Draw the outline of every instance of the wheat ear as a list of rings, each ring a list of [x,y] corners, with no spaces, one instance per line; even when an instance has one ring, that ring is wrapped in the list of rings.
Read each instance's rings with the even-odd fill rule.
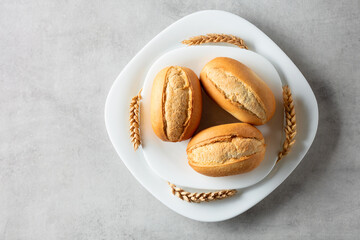
[[[201,193],[196,193],[198,192],[192,193],[188,192],[180,188],[173,184],[168,182],[169,185],[171,189],[172,194],[176,196],[182,200],[192,203],[197,203],[206,202],[223,199],[226,198],[233,196],[238,192],[234,189],[230,190],[222,190],[213,192]]]
[[[192,37],[181,42],[186,45],[198,45],[206,43],[215,43],[222,42],[232,44],[244,49],[248,49],[248,48],[244,41],[240,38],[232,35],[220,34],[208,34],[204,35],[201,35]]]
[[[295,142],[295,137],[297,133],[296,124],[296,114],[291,91],[287,84],[283,87],[283,100],[285,116],[285,121],[286,121],[284,130],[285,134],[285,141],[284,141],[282,150],[278,153],[278,157],[277,162],[279,162],[283,157],[289,153],[291,149]]]
[[[131,141],[133,144],[134,150],[136,151],[141,144],[140,130],[139,127],[139,115],[140,107],[141,93],[142,89],[141,89],[138,94],[138,95],[133,97],[130,104],[130,118],[129,116],[130,124],[130,135]]]

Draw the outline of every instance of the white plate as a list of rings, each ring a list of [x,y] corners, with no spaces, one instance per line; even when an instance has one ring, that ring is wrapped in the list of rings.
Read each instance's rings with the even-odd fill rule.
[[[143,150],[145,158],[152,169],[162,178],[175,184],[187,187],[202,189],[223,189],[242,188],[247,187],[256,183],[263,179],[271,170],[275,164],[277,155],[281,148],[281,141],[283,122],[282,91],[282,87],[280,77],[270,62],[258,54],[251,51],[235,47],[217,46],[196,46],[192,47],[184,47],[170,51],[159,58],[151,67],[146,77],[142,94],[143,98],[141,112],[141,131],[142,139],[144,143]],[[207,62],[216,57],[229,57],[237,60],[245,64],[257,73],[267,84],[272,90],[275,96],[277,108],[273,118],[267,124],[257,127],[263,134],[267,145],[265,158],[257,168],[250,172],[233,176],[221,177],[209,177],[199,174],[190,167],[187,162],[186,149],[188,141],[173,143],[161,141],[152,130],[150,116],[151,91],[154,78],[159,71],[165,67],[173,65],[177,65],[187,67],[191,69],[199,76],[201,70]],[[204,102],[204,114],[200,124],[199,129],[205,128],[210,125],[212,126],[227,123],[223,116],[218,114],[216,110],[219,107],[212,101]]]
[[[242,213],[256,204],[269,194],[285,180],[301,161],[310,147],[316,134],[318,122],[318,109],[315,97],[307,81],[295,65],[275,43],[256,27],[247,21],[233,14],[222,11],[202,11],[187,16],[172,24],[153,39],[134,57],[122,71],[114,83],[109,93],[105,107],[105,123],[111,141],[123,162],[136,179],[152,194],[164,204],[176,212],[191,219],[210,222],[226,220]],[[277,164],[268,176],[257,184],[242,190],[239,194],[229,199],[207,203],[197,204],[190,204],[179,199],[172,195],[166,182],[155,174],[147,164],[141,148],[135,153],[129,140],[129,111],[128,107],[132,97],[136,94],[143,85],[148,70],[157,58],[172,49],[183,47],[181,41],[190,37],[208,33],[223,33],[236,35],[244,39],[250,49],[260,54],[273,64],[284,83],[288,84],[292,90],[297,114],[297,126],[298,132],[297,141],[290,154]]]

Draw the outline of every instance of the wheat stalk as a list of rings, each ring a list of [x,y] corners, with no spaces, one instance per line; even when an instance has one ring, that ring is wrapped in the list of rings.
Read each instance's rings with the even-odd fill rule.
[[[244,49],[248,49],[248,48],[244,41],[240,38],[232,35],[220,34],[207,34],[205,35],[201,35],[192,37],[186,40],[182,41],[182,43],[190,46],[191,45],[198,45],[206,43],[213,43],[224,42],[235,45],[239,47]]]
[[[192,203],[197,203],[206,202],[223,199],[233,196],[238,192],[234,189],[230,190],[222,190],[213,192],[201,193],[196,193],[198,192],[192,193],[188,192],[180,188],[173,184],[168,182],[169,185],[171,189],[172,194],[176,196],[182,200]]]
[[[290,88],[286,85],[284,86],[283,87],[283,100],[285,115],[285,120],[286,122],[284,130],[285,134],[285,140],[283,144],[283,149],[278,153],[278,157],[277,162],[279,162],[283,157],[289,153],[291,149],[295,142],[295,137],[297,133],[296,124],[296,116],[295,109]]]
[[[130,123],[130,135],[131,141],[133,144],[134,150],[136,151],[141,144],[140,132],[139,127],[139,110],[140,106],[141,94],[142,89],[141,89],[138,94],[138,95],[133,97],[130,104],[130,119],[129,117]]]

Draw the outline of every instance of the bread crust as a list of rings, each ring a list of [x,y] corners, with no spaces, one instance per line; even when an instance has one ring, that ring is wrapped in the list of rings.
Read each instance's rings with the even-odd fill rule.
[[[164,122],[165,117],[164,98],[164,91],[168,72],[172,67],[172,65],[161,70],[156,76],[153,83],[151,97],[151,119],[152,127],[154,132],[161,140],[166,141],[170,141],[166,134],[165,126]],[[196,75],[191,69],[184,67],[179,67],[185,72],[189,85],[190,90],[191,88],[191,93],[189,97],[188,107],[190,115],[188,120],[183,129],[181,136],[176,140],[172,142],[182,141],[190,138],[193,134],[197,128],[200,122],[202,110],[202,103],[201,88],[200,84],[199,79]]]
[[[220,125],[206,129],[200,132],[192,138],[187,147],[188,161],[189,165],[196,171],[204,175],[209,176],[216,177],[233,175],[248,172],[256,168],[261,162],[264,159],[266,148],[263,136],[260,131],[251,125],[246,123],[234,123],[232,124],[228,124]],[[192,151],[198,147],[208,144],[211,144],[214,140],[219,141],[222,139],[229,139],[229,137],[238,137],[246,139],[256,139],[262,142],[261,150],[251,155],[242,157],[223,163],[210,163],[207,165],[203,162],[200,164],[189,157]]]
[[[189,165],[196,171],[201,174],[212,177],[218,177],[235,175],[244,173],[249,172],[258,167],[264,158],[265,154],[265,147],[264,150],[260,152],[255,154],[248,158],[239,159],[239,161],[233,162],[226,164],[214,166],[199,166],[189,161]]]
[[[185,72],[188,78],[192,95],[191,116],[189,120],[189,122],[185,128],[180,140],[178,141],[182,141],[188,139],[193,136],[194,133],[198,127],[201,119],[202,109],[202,98],[201,87],[200,82],[198,76],[190,69],[185,67],[181,67]]]
[[[220,106],[242,122],[250,123],[256,125],[262,125],[271,119],[275,112],[276,105],[275,98],[271,90],[262,79],[255,74],[252,70],[245,65],[233,59],[224,57],[219,57],[212,60],[205,65],[200,74],[200,81],[206,93]],[[235,103],[226,97],[214,84],[208,77],[207,72],[211,69],[220,69],[230,73],[237,78],[248,88],[249,88],[259,102],[264,108],[266,115],[266,119],[261,119],[249,111],[241,107],[240,104]]]

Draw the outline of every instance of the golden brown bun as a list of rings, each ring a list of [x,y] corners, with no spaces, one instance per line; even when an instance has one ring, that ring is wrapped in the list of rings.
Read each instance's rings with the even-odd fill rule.
[[[246,123],[235,123],[229,124],[220,125],[203,130],[194,136],[189,143],[187,147],[187,152],[189,165],[196,171],[204,175],[216,177],[233,175],[248,172],[252,170],[258,166],[264,158],[266,147],[263,136],[259,130],[251,125]]]
[[[199,125],[202,111],[202,104],[201,89],[199,80],[195,73],[190,69],[185,67],[171,66],[161,70],[154,79],[151,96],[151,121],[153,130],[158,137],[164,141],[176,142],[188,139],[191,137]]]
[[[275,98],[272,92],[265,82],[258,77],[252,70],[243,64],[233,59],[224,57],[219,57],[208,62],[202,70],[200,76],[200,80],[206,92],[216,103],[238,119],[244,122],[259,125],[263,124],[270,120],[274,114],[275,110]]]

